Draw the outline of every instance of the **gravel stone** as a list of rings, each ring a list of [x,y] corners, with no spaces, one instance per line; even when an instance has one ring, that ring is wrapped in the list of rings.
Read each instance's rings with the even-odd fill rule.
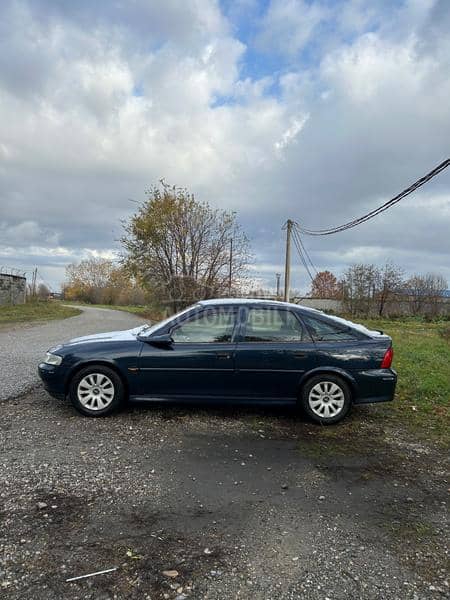
[[[89,419],[78,415],[69,402],[53,400],[38,384],[33,390],[0,402],[0,596],[6,600],[147,600],[168,599],[218,600],[239,598],[247,600],[349,600],[438,600],[448,597],[449,516],[446,501],[449,487],[447,454],[440,447],[418,441],[399,425],[389,425],[373,407],[360,407],[334,431],[335,443],[330,445],[329,431],[303,421],[294,410],[253,406],[249,408],[177,406],[162,404],[129,406],[109,419]],[[78,317],[77,331],[70,331],[72,319],[47,325],[66,328],[67,335],[52,331],[57,339],[44,341],[42,326],[17,330],[17,335],[40,336],[39,358],[49,345],[81,333]],[[115,567],[116,571],[70,583],[67,578]],[[129,327],[137,323],[123,314],[127,323],[104,322],[104,330]],[[20,370],[5,378],[10,389],[21,389]],[[99,313],[86,311],[94,331]],[[163,576],[163,571],[177,569],[177,578]],[[289,494],[280,490],[288,482]]]
[[[44,358],[46,351],[51,347],[75,337],[101,332],[128,329],[135,327],[146,322],[140,318],[127,312],[89,307],[79,307],[83,312],[79,315],[67,319],[51,321],[43,324],[15,324],[9,327],[0,327],[0,361],[3,375],[0,379],[0,401],[15,397],[28,391],[40,383],[37,371],[37,366]]]

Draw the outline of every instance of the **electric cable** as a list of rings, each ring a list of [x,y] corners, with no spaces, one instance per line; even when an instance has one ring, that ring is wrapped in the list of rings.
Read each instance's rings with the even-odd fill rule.
[[[304,256],[300,245],[298,242],[297,231],[296,233],[294,228],[292,231],[292,237],[294,241],[294,243],[303,265],[305,268],[312,282],[314,278],[311,273],[308,265]]]
[[[427,183],[450,165],[450,159],[446,159],[431,171],[419,179],[404,190],[380,206],[367,213],[344,224],[326,229],[312,230],[297,225],[299,231],[304,234],[314,236],[329,235],[350,229],[362,223],[371,219],[390,208],[415,191]]]
[[[296,236],[297,240],[301,247],[304,255],[308,260],[311,266],[313,271],[317,274],[317,270],[307,250],[303,242],[299,233],[299,227],[298,223],[294,222],[293,224],[294,226],[292,229],[292,233]]]

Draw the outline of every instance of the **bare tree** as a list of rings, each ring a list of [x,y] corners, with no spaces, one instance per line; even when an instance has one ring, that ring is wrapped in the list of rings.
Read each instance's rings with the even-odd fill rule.
[[[447,282],[443,276],[437,274],[429,273],[424,275],[415,275],[408,280],[405,284],[405,290],[409,300],[411,313],[414,315],[425,314],[427,313],[433,316],[439,313],[439,306],[443,299],[443,293],[447,286]]]
[[[354,264],[345,273],[342,282],[344,302],[348,311],[352,314],[361,314],[368,315],[373,309],[375,302],[375,297],[377,288],[378,274],[378,270],[374,265],[368,264]]]
[[[386,263],[382,269],[377,269],[376,276],[376,297],[378,304],[378,316],[383,316],[384,311],[389,301],[393,298],[396,293],[400,291],[403,285],[403,278],[404,274],[402,269],[390,263]]]
[[[197,201],[187,190],[163,184],[150,190],[147,199],[132,218],[124,225],[125,233],[121,240],[124,250],[124,263],[145,287],[153,292],[161,301],[167,302],[173,310],[199,299],[226,295],[243,280],[249,255],[247,238],[236,221],[235,213],[211,208],[209,204]]]

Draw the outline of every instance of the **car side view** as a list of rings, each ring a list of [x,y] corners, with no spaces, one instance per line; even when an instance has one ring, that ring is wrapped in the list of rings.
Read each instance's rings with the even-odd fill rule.
[[[163,321],[152,326],[145,325],[131,330],[80,337],[49,350],[43,363],[39,365],[39,374],[48,392],[54,397],[64,398],[68,395],[75,408],[85,416],[107,416],[126,401],[173,400],[179,402],[289,403],[299,405],[312,420],[324,424],[333,424],[344,418],[354,404],[389,401],[394,397],[397,375],[391,367],[393,356],[392,339],[382,333],[316,310],[289,303],[246,299],[204,300]]]

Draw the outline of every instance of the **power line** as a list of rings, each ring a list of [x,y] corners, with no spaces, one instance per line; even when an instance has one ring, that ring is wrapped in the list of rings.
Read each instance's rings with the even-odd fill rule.
[[[450,165],[450,159],[446,159],[431,171],[419,179],[407,188],[380,206],[360,217],[341,225],[327,229],[315,230],[306,229],[298,226],[298,230],[304,234],[316,236],[325,235],[329,235],[343,231],[354,227],[374,217],[395,205],[401,200],[412,193],[419,188],[427,183]]]
[[[314,278],[312,275],[308,265],[302,251],[302,248],[299,242],[299,238],[298,233],[295,228],[292,228],[292,237],[298,253],[303,265],[305,268],[312,282]]]
[[[296,235],[298,243],[299,243],[302,249],[303,253],[303,254],[308,260],[311,266],[313,271],[317,274],[317,270],[303,242],[299,233],[299,227],[298,223],[294,222],[294,235]]]
[[[302,248],[299,243],[298,233],[294,230],[293,231],[293,235],[294,243],[296,247],[298,253],[303,265],[309,276],[311,280],[313,279],[312,275],[305,257],[303,253]]]

